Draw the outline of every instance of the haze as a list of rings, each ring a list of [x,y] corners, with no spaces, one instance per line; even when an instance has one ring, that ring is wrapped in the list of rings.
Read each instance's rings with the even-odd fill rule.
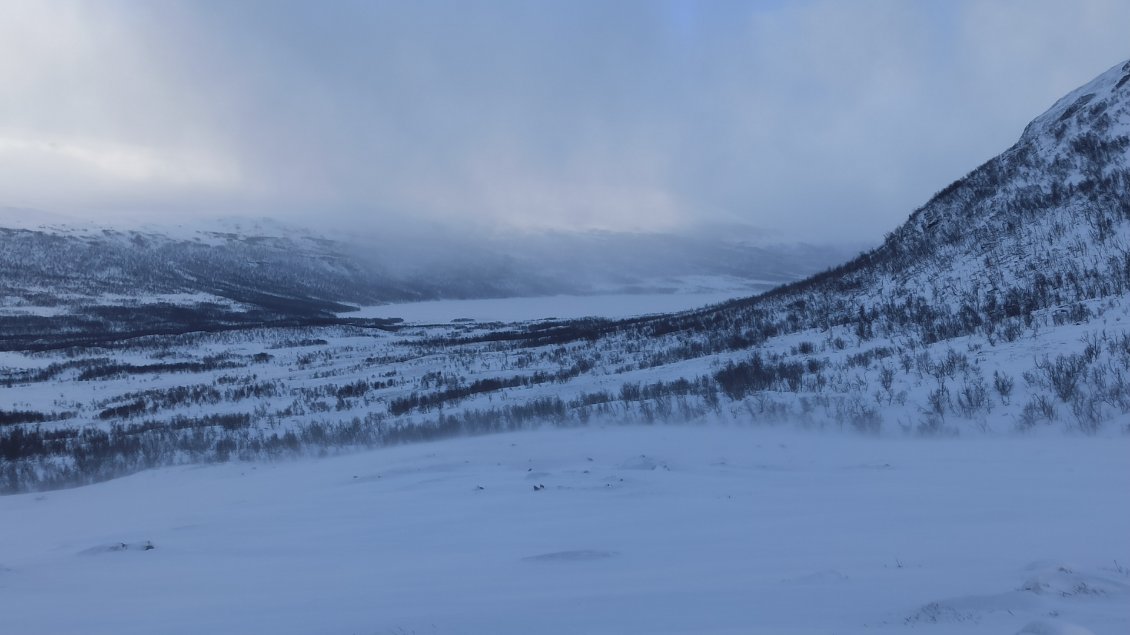
[[[747,226],[782,238],[817,241],[875,241],[940,188],[1013,143],[1026,123],[1067,91],[1125,57],[1130,4],[1117,1],[875,2],[333,2],[249,1],[232,2],[9,0],[0,5],[0,204],[96,220],[124,214],[155,221],[229,215],[267,216],[322,225],[402,226],[413,223],[539,230],[681,231],[706,226]]]

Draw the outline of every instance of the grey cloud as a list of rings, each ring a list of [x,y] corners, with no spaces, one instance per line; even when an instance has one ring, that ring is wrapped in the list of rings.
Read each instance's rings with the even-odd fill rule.
[[[418,219],[429,222],[564,229],[668,229],[706,223],[742,223],[812,240],[874,240],[935,191],[1014,141],[1024,124],[1063,93],[1126,56],[1122,25],[1130,23],[1130,6],[1117,2],[789,2],[295,2],[75,2],[9,2],[0,32],[0,81],[9,94],[0,107],[0,184],[12,205],[98,211],[129,209],[148,214],[247,213],[378,225]]]

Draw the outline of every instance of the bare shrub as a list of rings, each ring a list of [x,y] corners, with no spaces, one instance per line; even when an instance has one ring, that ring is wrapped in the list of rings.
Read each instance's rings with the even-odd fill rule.
[[[917,434],[924,436],[938,436],[944,433],[946,430],[944,423],[944,419],[935,413],[927,413],[924,414],[916,429]]]
[[[937,417],[940,419],[944,419],[946,411],[950,403],[949,392],[944,385],[929,393],[928,398],[928,406],[926,413]]]
[[[893,385],[895,374],[895,370],[891,367],[884,365],[880,370],[879,378],[881,387],[887,396],[887,402],[889,406],[893,400],[894,394]]]
[[[853,428],[857,431],[863,433],[876,435],[880,432],[882,425],[882,417],[878,409],[870,407],[861,400],[854,400],[849,410],[849,420]]]
[[[1078,426],[1081,431],[1088,434],[1095,434],[1099,429],[1105,419],[1101,402],[1084,393],[1080,392],[1073,397],[1071,404],[1071,410]]]
[[[1087,363],[1093,362],[1099,355],[1102,349],[1102,337],[1094,333],[1090,333],[1083,336],[1081,340],[1085,345],[1083,356]]]
[[[1087,363],[1084,357],[1076,354],[1070,355],[1058,355],[1054,361],[1046,357],[1036,362],[1036,369],[1042,377],[1064,403],[1069,403],[1076,393],[1079,383],[1083,379]]]
[[[971,418],[980,413],[991,411],[991,405],[988,390],[983,381],[979,377],[973,381],[965,383],[959,391],[956,399],[958,412],[965,418]]]
[[[1014,379],[1010,376],[995,370],[994,375],[994,387],[1000,397],[1002,404],[1007,406],[1010,402],[1010,398],[1014,385]]]
[[[1057,417],[1057,411],[1054,401],[1046,395],[1040,393],[1025,405],[1020,415],[1019,424],[1021,428],[1027,429],[1033,427],[1038,423],[1054,421]]]

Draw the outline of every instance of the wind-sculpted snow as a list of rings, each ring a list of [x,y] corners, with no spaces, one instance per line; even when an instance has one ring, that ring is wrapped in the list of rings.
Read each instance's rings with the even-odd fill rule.
[[[628,426],[500,434],[391,448],[329,459],[162,469],[80,489],[0,498],[0,613],[5,633],[66,635],[404,633],[520,635],[594,633],[714,634],[789,633],[1113,634],[1130,632],[1130,509],[1124,503],[1130,464],[1130,439],[867,439],[732,426]],[[644,469],[639,457],[652,457],[667,468]]]

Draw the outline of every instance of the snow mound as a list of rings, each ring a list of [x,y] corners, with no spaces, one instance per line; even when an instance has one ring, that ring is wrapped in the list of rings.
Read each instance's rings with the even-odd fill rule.
[[[644,454],[642,454],[637,457],[633,457],[626,460],[620,464],[621,469],[631,470],[650,471],[661,470],[670,471],[670,467],[666,461]]]
[[[1040,595],[1046,595],[1064,598],[1081,598],[1091,596],[1102,596],[1112,593],[1126,593],[1129,587],[1124,583],[1100,576],[1078,573],[1069,566],[1059,565],[1054,568],[1042,571],[1026,580],[1019,590]]]
[[[546,562],[571,562],[601,560],[611,558],[618,555],[616,551],[593,550],[570,550],[547,553],[523,558],[524,561]]]
[[[978,615],[974,612],[961,610],[949,604],[937,602],[931,602],[923,606],[906,618],[905,622],[910,625],[924,623],[929,624],[950,623],[978,622]]]
[[[1019,635],[1095,635],[1093,631],[1081,626],[1056,620],[1039,620],[1029,623],[1016,633]]]
[[[110,553],[132,551],[150,551],[156,548],[154,544],[150,541],[135,543],[129,543],[121,542],[95,546],[80,551],[78,555],[96,555]]]

